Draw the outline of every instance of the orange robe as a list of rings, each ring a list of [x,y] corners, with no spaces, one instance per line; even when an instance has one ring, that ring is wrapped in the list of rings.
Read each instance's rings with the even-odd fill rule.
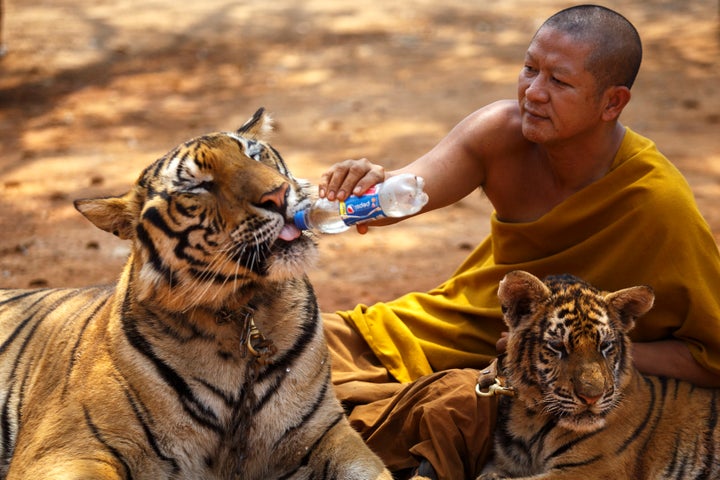
[[[383,364],[399,382],[409,382],[425,374],[450,368],[483,367],[495,356],[495,343],[504,327],[496,294],[498,284],[505,273],[519,268],[540,276],[570,272],[605,290],[614,290],[641,284],[650,285],[656,292],[655,308],[639,320],[631,335],[634,341],[644,342],[675,337],[686,342],[696,360],[708,369],[720,373],[720,255],[712,233],[698,210],[690,188],[683,176],[657,149],[653,142],[628,129],[609,173],[603,178],[576,193],[539,219],[528,223],[504,223],[493,214],[491,218],[491,233],[470,255],[448,281],[428,292],[407,294],[393,301],[370,306],[358,305],[353,311],[337,313],[356,326]]]

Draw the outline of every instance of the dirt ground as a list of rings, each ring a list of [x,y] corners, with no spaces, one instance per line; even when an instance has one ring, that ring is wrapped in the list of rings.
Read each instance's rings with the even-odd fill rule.
[[[210,131],[235,129],[261,105],[274,114],[277,127],[273,142],[298,177],[316,181],[327,166],[340,159],[365,156],[390,168],[411,160],[431,147],[469,112],[495,99],[515,97],[515,82],[529,38],[543,19],[571,3],[547,0],[362,0],[208,0],[198,1],[156,0],[5,0],[4,36],[8,52],[0,61],[0,287],[74,286],[115,281],[129,249],[126,244],[92,226],[71,206],[74,198],[124,193],[142,168],[182,141]],[[720,241],[720,32],[716,0],[614,0],[604,3],[621,11],[638,27],[645,44],[645,60],[623,123],[654,139],[690,180],[703,213]],[[325,311],[389,299],[411,290],[432,288],[446,278],[488,231],[489,203],[478,193],[449,208],[362,236],[350,233],[322,238],[320,262],[310,273]]]

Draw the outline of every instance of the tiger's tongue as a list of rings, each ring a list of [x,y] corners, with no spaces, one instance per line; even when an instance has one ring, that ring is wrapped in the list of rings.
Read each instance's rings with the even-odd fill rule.
[[[279,235],[279,238],[285,241],[290,241],[294,240],[300,236],[301,232],[295,225],[291,224],[285,224],[282,229]]]

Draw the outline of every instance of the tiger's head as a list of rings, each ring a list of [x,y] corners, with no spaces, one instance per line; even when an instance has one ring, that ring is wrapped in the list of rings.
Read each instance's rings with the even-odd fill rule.
[[[651,309],[655,295],[650,287],[637,286],[610,293],[600,291],[578,278],[567,275],[546,278],[545,282],[526,272],[515,271],[507,274],[499,285],[498,294],[509,331],[507,355],[502,366],[509,382],[517,391],[518,397],[531,410],[544,412],[554,417],[559,426],[576,431],[593,431],[604,426],[606,417],[618,403],[632,371],[631,344],[627,333],[634,325],[636,319]]]
[[[181,144],[146,168],[130,191],[120,196],[75,201],[76,208],[95,225],[133,243],[131,258],[128,263],[135,298],[160,302],[168,308],[182,310],[189,305],[216,308],[226,306],[255,285],[302,276],[315,257],[316,247],[312,239],[298,230],[292,222],[294,213],[310,205],[309,184],[295,179],[276,150],[262,139],[271,128],[269,118],[261,108],[238,131],[208,134]]]

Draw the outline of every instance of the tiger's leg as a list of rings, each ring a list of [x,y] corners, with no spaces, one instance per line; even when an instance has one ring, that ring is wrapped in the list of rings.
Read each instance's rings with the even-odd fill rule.
[[[379,457],[371,453],[359,434],[351,428],[347,420],[340,421],[325,435],[322,445],[316,449],[313,456],[316,460],[311,462],[317,464],[316,473],[323,478],[334,478],[346,480],[392,480],[392,476],[386,468]]]
[[[6,480],[25,480],[32,479],[55,480],[86,480],[91,479],[114,480],[121,480],[127,477],[122,466],[113,464],[102,460],[77,458],[68,459],[64,457],[60,459],[55,455],[49,454],[29,464],[24,464],[13,458]]]

